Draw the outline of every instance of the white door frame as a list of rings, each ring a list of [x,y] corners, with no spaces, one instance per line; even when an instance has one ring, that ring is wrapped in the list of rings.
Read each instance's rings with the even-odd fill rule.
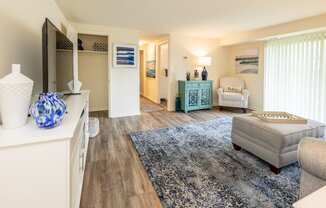
[[[167,44],[169,48],[169,42],[170,41],[166,40],[164,41],[163,41],[159,43],[158,44],[158,57],[157,55],[158,59],[158,71],[159,69],[158,78],[158,93],[159,101],[160,103],[161,95],[160,97],[161,93],[161,83],[160,83],[161,81],[160,76],[161,76],[160,72],[161,73],[160,69],[161,61],[161,46]],[[168,53],[167,57],[168,59],[168,63],[167,65],[169,66],[169,50],[168,48]],[[168,97],[168,88],[165,90],[167,90],[166,95],[167,93],[166,99],[169,100]],[[167,83],[169,78],[170,74],[169,76],[169,71],[168,72]],[[168,71],[169,69],[169,68],[168,66]]]

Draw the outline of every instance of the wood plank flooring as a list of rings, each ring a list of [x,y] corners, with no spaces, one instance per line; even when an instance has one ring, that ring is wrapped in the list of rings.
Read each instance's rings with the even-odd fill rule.
[[[100,123],[100,133],[97,137],[90,139],[81,202],[80,208],[161,208],[160,201],[152,185],[133,145],[128,135],[131,132],[148,130],[158,128],[175,126],[193,122],[197,122],[204,121],[224,116],[231,116],[237,114],[230,111],[220,111],[216,109],[210,110],[194,111],[187,114],[181,113],[162,111],[147,113],[142,112],[141,116],[136,116],[120,118],[110,119],[102,112],[96,112],[91,115],[99,117]],[[140,102],[145,102],[142,98]]]
[[[166,106],[157,104],[150,100],[146,98],[141,96],[140,101],[141,99],[141,111],[144,112],[153,112],[160,111],[165,109],[165,107]]]

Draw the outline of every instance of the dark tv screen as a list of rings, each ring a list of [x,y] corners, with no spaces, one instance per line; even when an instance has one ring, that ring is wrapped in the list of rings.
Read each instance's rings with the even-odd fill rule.
[[[43,45],[42,49],[43,51],[43,92],[69,92],[68,82],[73,81],[73,43],[59,30],[55,26],[50,20],[46,19],[42,29],[43,35],[42,39]]]

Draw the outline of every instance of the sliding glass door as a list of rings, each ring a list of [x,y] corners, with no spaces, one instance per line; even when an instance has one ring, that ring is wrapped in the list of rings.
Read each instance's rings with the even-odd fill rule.
[[[326,33],[321,32],[319,33],[307,34],[291,37],[272,40],[266,42],[265,49],[264,102],[264,110],[281,111],[285,111],[308,118],[326,122],[326,46],[325,37]]]

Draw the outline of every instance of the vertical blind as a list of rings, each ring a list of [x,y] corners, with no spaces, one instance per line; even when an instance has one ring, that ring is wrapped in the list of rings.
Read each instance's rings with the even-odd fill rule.
[[[284,111],[315,120],[326,122],[326,46],[325,38],[326,32],[320,32],[318,33],[307,34],[291,37],[278,39],[267,41],[265,45],[264,90],[264,110],[271,111]]]

